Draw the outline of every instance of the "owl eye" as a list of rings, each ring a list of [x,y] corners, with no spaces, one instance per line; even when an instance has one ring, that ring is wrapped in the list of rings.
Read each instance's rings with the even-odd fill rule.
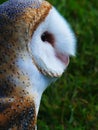
[[[44,42],[48,42],[49,43],[53,46],[54,46],[55,40],[54,36],[52,35],[54,34],[52,34],[47,31],[45,32],[41,35],[41,40]]]

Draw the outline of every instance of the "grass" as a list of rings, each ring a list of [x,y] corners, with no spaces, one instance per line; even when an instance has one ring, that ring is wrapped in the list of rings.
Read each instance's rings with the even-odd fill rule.
[[[38,130],[98,130],[98,4],[97,0],[84,0],[80,1],[80,0],[76,1],[70,0],[49,0],[69,22],[75,32],[77,39],[77,51],[76,58],[71,58],[70,64],[67,70],[59,80],[55,83],[50,86],[45,92],[43,96],[42,100],[38,117]]]

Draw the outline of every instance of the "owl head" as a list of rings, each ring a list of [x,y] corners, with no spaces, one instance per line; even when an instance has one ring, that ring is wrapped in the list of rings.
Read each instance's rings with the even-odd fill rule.
[[[1,4],[0,11],[0,19],[1,17],[0,23],[1,33],[0,33],[3,38],[3,40],[5,35],[8,42],[9,40],[9,46],[13,46],[13,42],[17,42],[15,44],[14,51],[16,51],[17,55],[24,52],[25,53],[27,52],[29,56],[32,60],[32,63],[34,63],[36,67],[43,75],[53,77],[60,77],[68,65],[69,63],[69,56],[71,55],[75,55],[75,44],[76,42],[74,34],[71,29],[68,23],[67,22],[58,12],[51,4],[45,1],[25,0],[10,0],[2,5]]]

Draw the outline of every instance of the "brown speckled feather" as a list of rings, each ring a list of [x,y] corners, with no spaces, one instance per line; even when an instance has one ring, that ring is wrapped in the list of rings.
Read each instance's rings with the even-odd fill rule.
[[[28,42],[30,41],[34,31],[37,27],[45,18],[48,14],[51,7],[51,5],[47,2],[43,2],[36,8],[34,8],[36,3],[32,3],[26,2],[25,4],[16,2],[16,3],[12,2],[12,3],[8,1],[0,6],[0,130],[9,130],[7,129],[16,130],[35,130],[36,122],[36,110],[33,98],[28,92],[26,92],[25,88],[31,86],[30,80],[27,73],[20,70],[17,64],[17,58],[19,57],[24,61],[28,50],[27,47]]]

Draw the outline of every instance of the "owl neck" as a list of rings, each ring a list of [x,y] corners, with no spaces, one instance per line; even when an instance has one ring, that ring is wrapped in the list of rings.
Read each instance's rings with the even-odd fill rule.
[[[41,97],[44,91],[47,87],[48,86],[52,83],[51,82],[55,81],[55,79],[44,76],[38,69],[35,65],[34,63],[33,65],[33,61],[28,55],[27,56],[25,51],[25,55],[24,59],[20,57],[20,58],[17,59],[17,66],[20,71],[21,71],[20,74],[21,72],[20,76],[21,76],[25,75],[24,81],[25,83],[25,88],[24,86],[22,87],[26,89],[25,90],[28,94],[30,96],[34,99],[36,111],[36,116],[38,113],[40,103]],[[22,74],[23,72],[23,75]]]

